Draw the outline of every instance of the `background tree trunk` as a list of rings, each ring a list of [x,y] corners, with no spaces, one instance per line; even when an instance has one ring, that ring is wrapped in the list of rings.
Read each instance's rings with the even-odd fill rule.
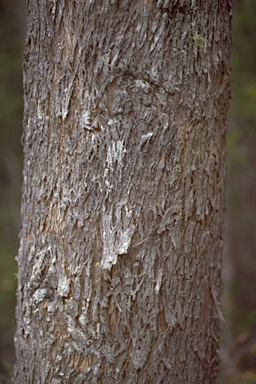
[[[229,62],[231,39],[231,5],[229,1],[213,2],[209,0],[198,3],[186,1],[50,1],[43,0],[38,3],[27,1],[28,19],[24,66],[25,106],[24,117],[24,175],[18,287],[15,383],[214,383],[218,364],[218,347],[221,313],[219,305],[224,193],[226,117],[229,95]]]

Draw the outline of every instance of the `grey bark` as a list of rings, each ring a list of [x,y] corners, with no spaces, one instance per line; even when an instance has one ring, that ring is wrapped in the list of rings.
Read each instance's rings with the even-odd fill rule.
[[[14,383],[155,383],[214,383],[218,365],[218,349],[220,325],[221,261],[223,222],[226,117],[229,95],[229,62],[231,39],[231,1],[147,1],[109,0],[51,1],[27,2],[27,30],[24,63],[24,174],[17,299],[16,365],[14,371]]]

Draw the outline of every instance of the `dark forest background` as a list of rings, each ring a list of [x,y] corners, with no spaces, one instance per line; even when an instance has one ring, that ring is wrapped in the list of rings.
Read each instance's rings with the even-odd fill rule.
[[[256,384],[256,0],[234,0],[232,72],[231,80],[232,90],[232,97],[229,114],[229,128],[227,140],[228,162],[227,183],[226,224],[223,271],[224,288],[223,303],[223,311],[225,319],[223,326],[221,350],[221,368],[218,384]],[[25,9],[23,0],[0,0],[0,383],[11,383],[10,374],[14,358],[13,340],[15,325],[14,318],[16,281],[16,257],[18,249],[19,218],[22,177],[22,149],[21,145],[23,100],[22,95],[22,55],[25,30]]]

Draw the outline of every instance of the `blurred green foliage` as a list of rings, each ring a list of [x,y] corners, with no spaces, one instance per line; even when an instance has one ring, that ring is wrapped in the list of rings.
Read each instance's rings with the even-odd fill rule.
[[[251,384],[256,383],[256,235],[256,153],[255,148],[256,142],[256,0],[234,0],[233,33],[232,68],[231,80],[232,90],[232,98],[229,116],[229,128],[227,140],[228,160],[227,189],[227,236],[225,240],[228,244],[229,259],[231,263],[230,267],[232,271],[232,281],[228,287],[230,296],[229,308],[225,316],[227,324],[223,326],[225,335],[224,347],[229,357],[222,362],[222,369],[219,379],[219,384]]]
[[[17,232],[19,224],[19,207],[21,178],[22,160],[22,154],[20,142],[21,134],[21,127],[23,103],[22,98],[22,50],[20,26],[17,13],[11,9],[1,9],[0,18],[0,85],[0,167],[0,232],[5,241],[17,248]]]
[[[227,139],[228,159],[228,189],[227,202],[230,249],[234,266],[238,301],[247,308],[256,309],[256,264],[255,260],[256,248],[256,154],[255,148],[256,142],[256,2],[252,0],[234,0],[233,33],[232,72],[231,78],[232,90],[232,99],[229,120],[229,130]]]
[[[0,1],[0,8],[0,119],[0,314],[0,383],[6,383],[10,382],[10,371],[14,358],[13,337],[15,324],[14,323],[15,294],[16,284],[15,274],[17,269],[15,259],[18,247],[19,215],[20,207],[22,164],[22,152],[20,142],[22,126],[22,111],[23,107],[22,94],[22,35],[18,1],[11,1],[7,2]]]

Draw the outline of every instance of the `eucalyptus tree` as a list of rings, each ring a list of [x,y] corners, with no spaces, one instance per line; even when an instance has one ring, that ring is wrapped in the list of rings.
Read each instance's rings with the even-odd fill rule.
[[[221,262],[223,223],[226,118],[229,98],[229,64],[231,41],[231,1],[146,0],[128,1],[109,0],[51,1],[43,0],[39,2],[27,1],[27,27],[24,60],[24,174],[22,208],[22,225],[18,258],[19,278],[17,297],[16,365],[14,371],[14,383],[214,383],[218,366],[218,349],[220,328]]]

